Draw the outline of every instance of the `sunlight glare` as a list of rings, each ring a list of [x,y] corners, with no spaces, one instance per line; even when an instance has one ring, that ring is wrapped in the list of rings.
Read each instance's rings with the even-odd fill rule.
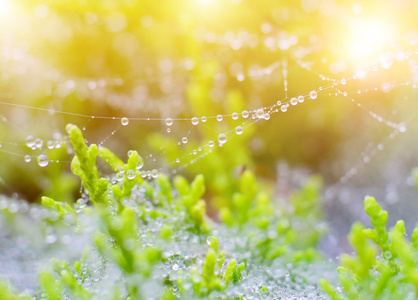
[[[204,5],[210,5],[214,3],[216,1],[214,0],[197,0],[198,3]]]
[[[393,41],[394,35],[394,28],[388,24],[383,22],[379,20],[361,19],[355,19],[351,24],[351,29],[352,37],[351,42],[352,48],[351,50],[353,55],[357,57],[361,57],[370,55],[379,51],[385,46],[389,44]]]
[[[0,0],[0,17],[1,19],[11,17],[13,12],[13,8],[12,1],[8,0]]]

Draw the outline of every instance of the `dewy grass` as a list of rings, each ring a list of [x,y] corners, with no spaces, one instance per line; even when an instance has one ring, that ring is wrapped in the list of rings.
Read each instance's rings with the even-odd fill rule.
[[[199,174],[191,183],[180,175],[170,180],[165,174],[153,174],[154,179],[144,180],[138,171],[144,162],[136,151],[130,151],[126,164],[108,149],[94,145],[87,146],[79,127],[69,124],[67,128],[75,154],[71,166],[73,171],[81,180],[84,190],[83,196],[73,205],[43,196],[42,207],[7,199],[0,200],[1,218],[5,229],[0,236],[0,253],[4,257],[13,257],[13,250],[18,244],[19,254],[27,260],[14,259],[1,261],[1,276],[9,279],[10,283],[0,282],[0,299],[239,299],[415,299],[418,294],[418,229],[415,229],[410,243],[405,238],[404,222],[400,221],[388,232],[386,225],[388,215],[372,197],[367,197],[364,202],[366,212],[370,217],[373,228],[367,230],[360,222],[353,225],[349,238],[355,254],[341,256],[341,265],[338,269],[338,284],[335,288],[337,277],[334,266],[323,259],[317,249],[318,240],[326,231],[321,215],[319,199],[321,184],[320,178],[312,177],[299,192],[290,196],[288,209],[280,208],[260,186],[252,172],[244,171],[235,184],[236,188],[228,204],[219,211],[221,222],[215,222],[207,216],[206,210],[204,177]],[[114,174],[111,178],[101,177],[96,164],[98,156],[109,165]],[[28,270],[38,273],[37,279],[24,276]]]

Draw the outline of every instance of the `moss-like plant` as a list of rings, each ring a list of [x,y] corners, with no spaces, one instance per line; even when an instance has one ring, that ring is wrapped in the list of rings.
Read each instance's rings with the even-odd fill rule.
[[[369,216],[373,228],[366,229],[361,223],[355,223],[352,227],[349,237],[350,242],[355,252],[354,256],[346,254],[341,256],[341,266],[338,270],[341,290],[335,290],[327,280],[321,280],[321,286],[333,300],[348,299],[415,299],[418,295],[418,266],[417,262],[418,254],[418,226],[414,231],[409,243],[405,237],[405,226],[403,221],[399,221],[389,232],[386,228],[388,213],[379,206],[373,197],[367,197],[364,201],[365,211]]]
[[[243,299],[247,297],[278,298],[288,295],[301,295],[295,284],[305,284],[318,293],[316,282],[302,272],[321,258],[316,248],[319,237],[324,233],[320,210],[320,180],[313,176],[301,190],[291,195],[287,206],[278,205],[260,185],[251,171],[245,171],[233,185],[236,189],[220,213],[221,222],[216,222],[207,217],[205,195],[206,189],[204,175],[198,175],[190,182],[180,175],[170,178],[163,174],[143,178],[142,159],[136,151],[129,151],[126,164],[109,149],[86,144],[82,132],[77,126],[70,124],[67,128],[75,155],[71,164],[72,171],[80,178],[83,186],[82,198],[72,205],[43,196],[41,208],[31,209],[31,214],[40,216],[37,222],[30,221],[31,226],[37,224],[34,229],[46,241],[45,245],[34,245],[49,257],[62,245],[79,245],[77,253],[67,259],[54,258],[40,272],[38,289],[31,295],[35,299],[95,299],[101,297],[112,299],[193,299],[197,298],[220,299]],[[402,270],[410,279],[416,276],[412,262],[416,247],[406,251],[401,238],[402,226],[397,226],[398,236],[391,238],[385,230],[386,215],[375,203],[368,201],[365,209],[371,216],[375,229],[367,231],[357,230],[352,235],[361,254],[358,261],[343,260],[347,267],[357,268],[356,272],[364,276],[378,259],[370,260],[377,253],[364,241],[372,239],[385,251],[391,251],[392,259],[388,259],[388,268],[381,267],[382,274],[395,267]],[[8,226],[13,228],[29,223],[21,215],[16,214],[15,203],[10,199],[0,205],[5,208]],[[114,172],[108,177],[102,176],[95,162],[99,156]],[[27,299],[5,286],[2,296],[6,299]],[[355,294],[348,289],[354,285],[349,276],[341,276],[342,282],[350,296]],[[341,296],[326,282],[322,282],[323,287],[336,298]],[[402,268],[397,261],[396,257],[402,257]],[[387,283],[382,279],[381,287]]]

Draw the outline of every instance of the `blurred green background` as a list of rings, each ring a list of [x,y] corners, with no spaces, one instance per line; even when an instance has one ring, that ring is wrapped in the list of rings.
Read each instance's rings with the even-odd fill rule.
[[[145,158],[145,170],[156,168],[192,176],[199,173],[205,174],[209,196],[217,207],[230,196],[237,174],[246,168],[252,169],[273,186],[276,178],[278,162],[285,161],[292,165],[305,166],[330,182],[338,180],[351,165],[341,160],[349,153],[359,156],[369,141],[387,137],[394,129],[369,114],[378,113],[386,121],[403,122],[416,107],[411,96],[418,81],[416,68],[417,46],[416,16],[418,12],[416,1],[342,1],[322,0],[282,1],[260,0],[114,0],[92,1],[84,0],[40,1],[0,0],[0,113],[2,118],[0,129],[0,192],[34,201],[44,194],[62,201],[72,201],[77,198],[79,183],[69,172],[70,151],[64,132],[65,123],[71,122],[84,129],[88,142],[101,143],[125,159],[128,149],[136,149]],[[219,133],[230,131],[243,122],[241,111],[274,105],[277,101],[308,94],[312,90],[318,90],[318,98],[290,107],[286,113],[272,113],[271,118],[244,128],[243,135],[229,134],[227,143],[221,148],[214,148],[211,154],[206,146],[209,140],[216,140]],[[213,117],[219,114],[226,115],[221,123],[211,119],[194,127],[189,120],[175,121],[168,134],[164,119],[169,118]],[[87,118],[74,114],[130,118],[130,125],[121,127],[120,120]],[[46,154],[53,162],[43,169],[36,164],[36,156]],[[41,139],[42,146],[32,150],[25,144],[28,136]],[[200,146],[207,155],[191,164],[193,150]],[[367,77],[341,84],[343,78],[361,77],[366,71]],[[337,83],[337,87],[320,92],[320,87],[326,87]],[[238,121],[231,118],[232,112],[240,113]],[[177,144],[185,136],[189,137],[187,144]],[[31,163],[24,162],[24,155],[31,155]],[[155,118],[160,120],[136,120],[132,118]],[[347,91],[349,98],[337,93]],[[28,108],[21,105],[41,108],[45,110]],[[285,79],[289,87],[285,93]],[[180,164],[173,163],[179,157]]]

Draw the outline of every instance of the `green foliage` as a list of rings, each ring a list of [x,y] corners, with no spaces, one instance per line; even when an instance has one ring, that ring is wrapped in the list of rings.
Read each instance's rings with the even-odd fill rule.
[[[40,272],[39,278],[43,294],[44,292],[47,299],[60,299],[64,298],[64,293],[70,293],[74,299],[81,299],[86,300],[91,299],[90,293],[77,281],[76,277],[70,269],[67,261],[52,258],[50,262],[53,270],[54,274],[48,270],[44,270]],[[76,262],[74,265],[76,269],[80,262]]]
[[[324,280],[320,282],[322,288],[333,300],[348,299],[404,299],[408,298],[415,299],[418,294],[418,252],[416,246],[418,227],[414,230],[410,243],[405,239],[405,226],[403,221],[398,221],[393,229],[387,231],[386,226],[388,213],[379,206],[373,197],[367,197],[364,201],[365,212],[369,215],[373,228],[365,229],[363,225],[359,223],[354,224],[349,235],[349,241],[355,251],[355,255],[342,255],[339,271],[339,281],[342,288],[342,292],[337,292],[328,281]]]
[[[59,220],[63,220],[71,224],[75,224],[77,221],[77,216],[73,208],[67,203],[59,202],[54,200],[54,199],[47,197],[43,196],[45,197],[42,197],[42,205],[49,208],[52,211],[56,213]]]
[[[218,238],[212,236],[208,243],[210,247],[206,255],[201,268],[193,266],[190,271],[190,277],[189,279],[192,284],[192,288],[196,296],[201,297],[207,296],[215,291],[221,291],[227,288],[229,284],[238,283],[242,278],[242,273],[245,269],[245,264],[243,263],[237,265],[237,261],[233,258],[227,265],[223,272],[223,267],[225,260],[225,253],[220,250]],[[178,281],[178,284],[181,290],[184,290],[184,280],[181,276]]]
[[[152,267],[159,259],[161,255],[159,250],[151,247],[144,247],[138,240],[138,233],[137,231],[138,225],[135,211],[129,208],[125,208],[118,216],[113,216],[104,211],[102,213],[102,221],[104,233],[97,233],[95,237],[95,242],[97,247],[101,254],[114,260],[124,273],[129,274],[140,274],[141,276],[148,277],[152,271]]]
[[[271,261],[279,257],[286,255],[291,262],[319,260],[320,256],[315,249],[320,237],[324,234],[324,227],[321,222],[320,211],[320,205],[318,201],[320,197],[321,179],[312,176],[300,191],[291,195],[290,200],[291,207],[287,211],[283,208],[273,206],[267,193],[260,190],[252,171],[246,170],[238,180],[238,190],[233,195],[230,207],[224,207],[220,209],[221,220],[230,227],[238,226],[244,232],[248,232],[248,227],[256,226],[249,233],[250,243],[256,244],[255,256],[262,261]]]
[[[53,243],[62,234],[86,235],[87,247],[79,261],[55,259],[51,260],[52,271],[45,267],[39,274],[39,294],[45,299],[93,299],[97,294],[98,288],[91,288],[93,269],[97,268],[119,274],[115,286],[108,289],[107,296],[116,299],[143,299],[149,296],[148,282],[154,282],[158,286],[157,297],[164,299],[191,298],[217,298],[224,293],[228,299],[241,299],[240,285],[245,283],[245,275],[261,267],[265,268],[279,257],[285,262],[305,264],[319,258],[315,247],[317,239],[305,237],[322,234],[316,226],[319,221],[319,180],[312,178],[301,191],[293,195],[290,200],[291,208],[287,210],[275,205],[268,194],[262,189],[251,171],[244,171],[232,186],[236,187],[226,207],[220,213],[224,223],[218,224],[210,220],[206,214],[206,203],[203,199],[206,192],[205,177],[198,174],[190,184],[183,176],[175,176],[172,180],[163,174],[145,181],[139,174],[143,161],[136,151],[129,151],[126,164],[108,149],[94,145],[87,146],[81,131],[77,126],[69,124],[67,128],[75,154],[71,165],[73,172],[81,178],[85,193],[74,206],[46,197],[42,197],[42,203],[48,213],[47,217],[41,219],[44,238]],[[101,157],[114,173],[110,179],[102,178],[96,165],[97,157]],[[228,252],[222,251],[219,239],[208,234],[220,234],[224,238],[234,232],[232,241],[228,241]],[[265,295],[270,295],[275,292],[266,285],[254,289]],[[306,220],[311,228],[307,228],[297,224]],[[370,205],[373,216],[382,214]],[[418,246],[418,233],[414,233],[414,242]],[[298,242],[298,236],[304,236],[305,243]],[[201,253],[207,247],[200,244],[209,244],[206,254]],[[241,236],[245,243],[233,240]],[[380,228],[376,236],[385,235]],[[19,225],[19,217],[12,224]],[[386,245],[387,241],[381,238],[381,242]],[[6,291],[14,297],[15,293]],[[414,277],[412,268],[409,272]]]
[[[74,148],[75,155],[71,163],[71,168],[72,172],[81,178],[83,185],[89,193],[91,200],[97,203],[104,203],[104,195],[108,187],[108,183],[106,179],[100,177],[96,165],[96,161],[99,151],[97,145],[93,144],[88,147],[85,142],[81,130],[76,126],[72,124],[68,124],[66,127],[71,142]]]
[[[203,175],[197,175],[193,182],[189,186],[189,184],[185,178],[181,176],[176,176],[174,179],[174,185],[178,191],[180,198],[180,202],[177,204],[184,207],[186,211],[187,215],[186,221],[193,223],[196,231],[205,233],[209,231],[209,225],[206,219],[206,202],[201,198],[205,192],[205,188],[204,179]]]
[[[26,296],[20,295],[10,287],[10,285],[6,282],[0,279],[0,299],[5,300],[30,300],[31,298]]]

